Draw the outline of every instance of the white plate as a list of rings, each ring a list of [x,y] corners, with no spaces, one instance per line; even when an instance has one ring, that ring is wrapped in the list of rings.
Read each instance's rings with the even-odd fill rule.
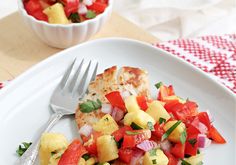
[[[215,125],[227,140],[227,144],[223,145],[213,145],[205,151],[204,163],[208,165],[211,164],[225,164],[230,165],[235,164],[235,110],[236,112],[235,103],[236,99],[234,94],[224,87],[212,80],[202,72],[181,60],[165,52],[155,48],[147,44],[129,40],[119,39],[104,39],[85,43],[59,53],[38,64],[17,78],[0,92],[0,149],[0,165],[12,164],[17,158],[15,151],[18,145],[24,141],[28,142],[34,140],[43,124],[48,120],[51,111],[48,105],[51,94],[62,75],[66,67],[76,56],[80,59],[84,58],[89,59],[95,59],[99,61],[99,72],[103,71],[104,69],[113,65],[124,66],[122,65],[135,66],[147,69],[150,75],[152,87],[153,95],[156,93],[153,84],[160,81],[169,84],[173,84],[177,94],[184,98],[189,98],[196,101],[199,105],[201,110],[209,109],[215,120]],[[54,132],[59,132],[64,133],[70,140],[77,135],[77,129],[73,118],[63,118],[53,129]]]

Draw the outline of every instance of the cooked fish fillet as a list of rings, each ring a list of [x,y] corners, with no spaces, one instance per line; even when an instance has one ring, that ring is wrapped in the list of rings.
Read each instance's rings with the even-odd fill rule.
[[[144,95],[148,97],[150,97],[149,83],[148,75],[146,71],[139,68],[129,67],[123,67],[118,71],[116,66],[107,69],[101,74],[97,75],[95,80],[89,84],[88,93],[84,98],[83,101],[90,100],[95,100],[100,99],[102,103],[107,103],[108,101],[105,97],[105,95],[113,91],[120,91],[121,93],[125,91],[129,91],[132,94],[140,95]],[[105,115],[106,114],[102,113],[100,109],[92,112],[90,113],[82,113],[79,108],[76,111],[75,117],[78,127],[79,128],[86,124],[91,125],[92,125]]]

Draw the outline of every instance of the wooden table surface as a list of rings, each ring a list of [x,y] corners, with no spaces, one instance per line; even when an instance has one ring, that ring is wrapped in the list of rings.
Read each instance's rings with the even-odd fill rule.
[[[62,50],[50,47],[41,42],[28,28],[24,23],[19,14],[16,12],[0,20],[0,81],[12,79],[19,75],[33,65]],[[153,36],[147,32],[128,21],[124,18],[115,13],[113,13],[110,19],[102,29],[102,30],[90,39],[104,38],[107,37],[122,37],[134,39],[150,43],[158,42],[158,39]]]

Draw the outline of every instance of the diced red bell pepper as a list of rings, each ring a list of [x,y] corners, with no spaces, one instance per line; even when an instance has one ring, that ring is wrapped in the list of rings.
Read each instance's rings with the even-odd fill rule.
[[[103,3],[104,4],[108,4],[108,0],[96,0],[96,2]]]
[[[39,1],[37,0],[30,0],[24,3],[25,10],[26,8],[27,13],[31,15],[37,11],[43,10],[42,9],[42,7]]]
[[[170,112],[168,113],[172,112],[172,108],[176,106],[177,104],[181,104],[179,102],[179,100],[174,100],[170,102],[169,102],[164,105],[164,108],[168,111],[166,112]]]
[[[212,139],[214,142],[222,144],[226,143],[226,141],[223,137],[213,125],[212,125],[209,130],[208,133],[208,138]]]
[[[145,96],[137,96],[136,99],[138,104],[140,108],[141,109],[145,111],[146,111],[148,107],[147,102],[147,100]]]
[[[161,85],[159,89],[159,92],[157,100],[158,98],[158,100],[163,101],[165,97],[175,95],[175,93],[172,85],[168,86],[168,87],[164,85]]]
[[[153,135],[155,136],[160,140],[162,136],[165,132],[163,128],[164,127],[164,123],[159,124],[158,121],[154,126],[154,131],[152,131]]]
[[[180,158],[183,159],[185,154],[185,144],[180,143],[176,143],[171,149],[170,151],[172,155],[173,154],[176,158]]]
[[[128,164],[130,164],[133,154],[133,150],[128,148],[121,148],[120,150],[119,148],[118,156],[119,154],[119,159],[125,163]]]
[[[87,153],[87,152],[83,145],[82,144],[79,139],[75,139],[68,147],[62,155],[58,163],[58,165],[78,165],[79,160],[83,154]]]
[[[97,149],[96,142],[98,137],[102,135],[100,132],[94,132],[90,135],[90,139],[89,137],[86,141],[83,141],[88,143],[86,144],[85,142],[84,145],[85,149],[87,150],[89,154],[96,155],[97,155]]]
[[[195,156],[197,154],[198,144],[198,136],[197,134],[193,135],[189,135],[189,133],[185,144],[185,154],[192,156]],[[195,139],[195,143],[193,143],[195,144],[191,143],[191,139]]]
[[[126,109],[125,104],[119,91],[114,91],[112,92],[105,95],[105,96],[112,106],[116,107],[124,111],[125,113],[126,111]]]
[[[79,4],[79,0],[66,0],[64,10],[67,17],[68,17],[73,13],[78,12]]]
[[[189,117],[196,116],[198,113],[197,109],[198,105],[194,102],[190,101],[185,102],[187,103],[181,104],[183,103],[175,104],[176,105],[172,108],[172,112],[176,119],[181,120],[184,122],[187,120],[188,120]]]
[[[48,17],[41,11],[37,11],[31,15],[38,20],[40,20],[48,22]]]
[[[133,129],[129,126],[125,126],[116,131],[111,134],[114,136],[114,137],[116,141],[117,142],[121,140],[124,136],[126,131],[130,131]]]
[[[164,151],[164,154],[167,156],[168,160],[168,165],[177,165],[178,163],[178,159],[175,158],[170,152],[166,151]]]
[[[131,148],[135,147],[136,143],[135,142],[135,137],[130,135],[124,135],[124,139],[122,144],[122,148]]]
[[[108,5],[103,3],[97,2],[95,2],[91,5],[86,7],[90,10],[92,10],[96,12],[97,13],[103,13],[107,6]]]
[[[126,131],[126,134],[124,136],[124,140],[122,144],[122,147],[125,148],[132,148],[136,146],[138,144],[144,141],[145,140],[147,140],[151,138],[151,131],[149,130],[134,130],[132,131]]]
[[[203,123],[208,129],[208,131],[211,127],[211,123],[208,115],[207,112],[200,112],[198,115],[198,117],[199,121]]]

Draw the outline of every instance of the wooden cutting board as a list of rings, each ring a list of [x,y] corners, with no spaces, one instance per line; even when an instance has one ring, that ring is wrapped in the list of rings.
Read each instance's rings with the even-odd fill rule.
[[[62,50],[50,47],[40,41],[31,31],[24,23],[19,14],[16,12],[0,20],[0,81],[12,79],[19,75],[33,65]],[[111,18],[101,30],[101,31],[91,38],[91,40],[93,39],[109,37],[122,37],[134,39],[150,43],[158,42],[158,39],[153,36],[125,19],[117,14],[113,13]]]

